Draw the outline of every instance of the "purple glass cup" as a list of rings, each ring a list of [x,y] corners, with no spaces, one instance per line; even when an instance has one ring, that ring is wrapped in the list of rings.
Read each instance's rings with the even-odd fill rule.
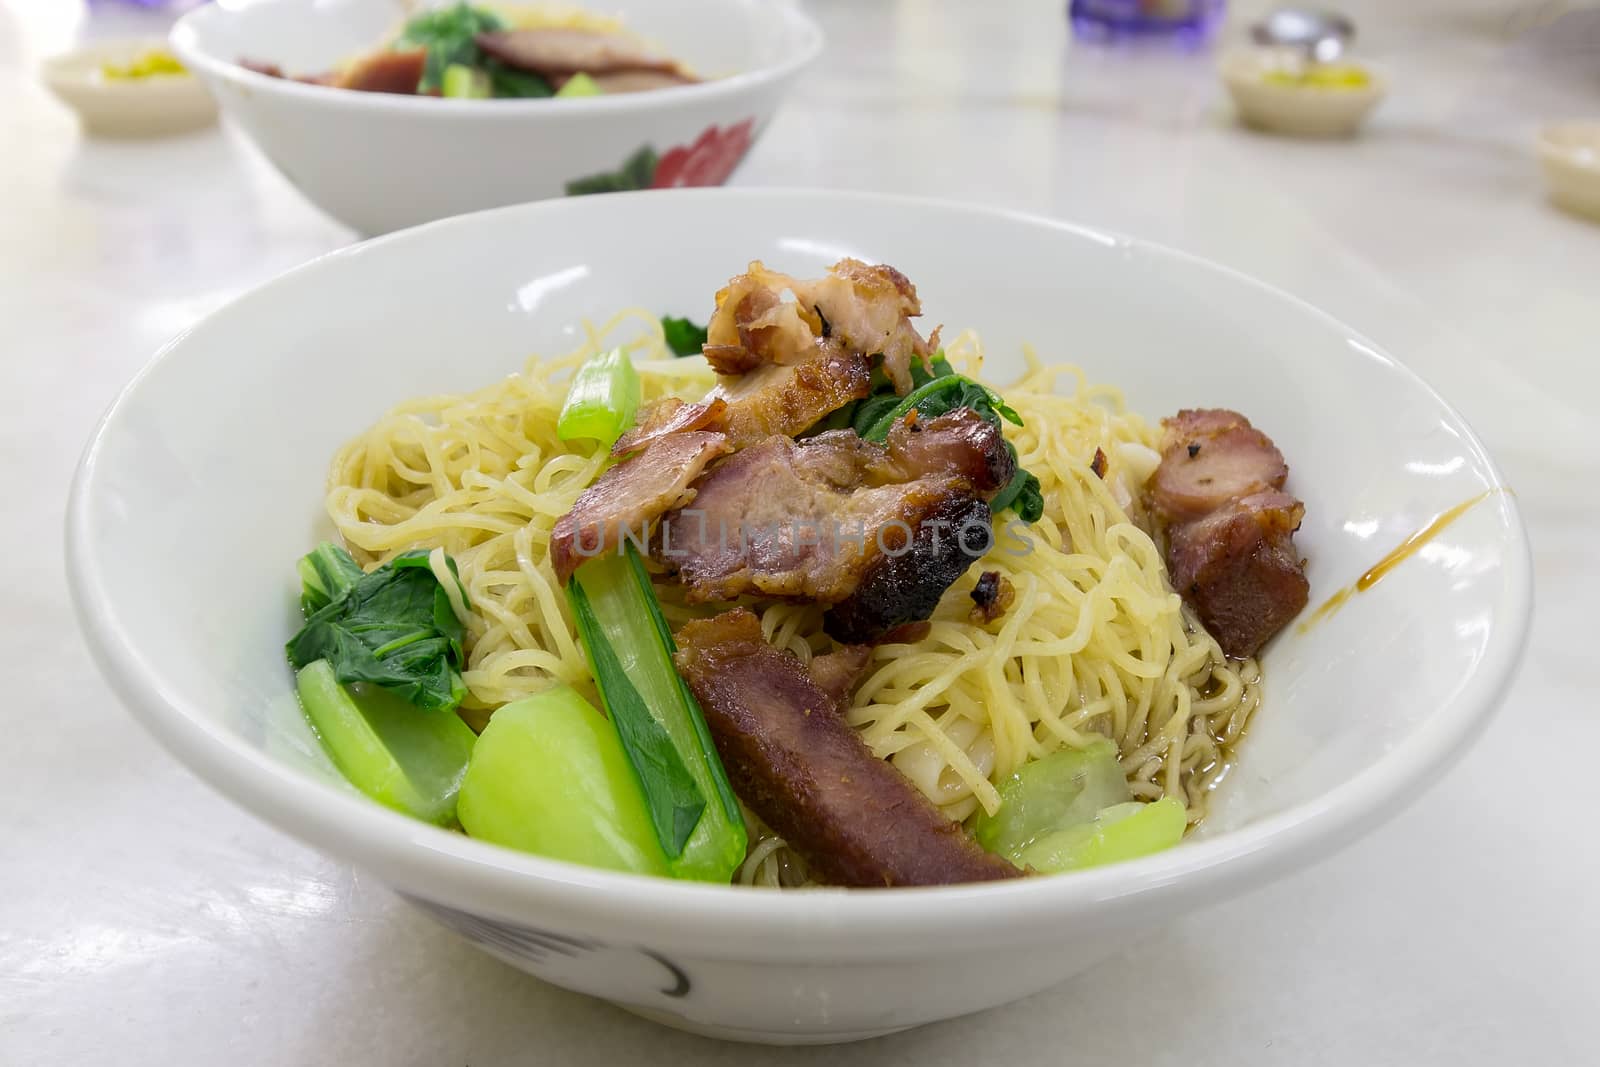
[[[1069,17],[1077,39],[1104,42],[1135,38],[1166,38],[1182,45],[1201,45],[1209,40],[1224,17],[1226,0],[1069,0]]]

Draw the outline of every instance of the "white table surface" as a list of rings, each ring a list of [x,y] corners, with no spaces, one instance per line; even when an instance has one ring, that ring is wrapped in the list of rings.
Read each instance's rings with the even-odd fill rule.
[[[73,0],[0,0],[0,475],[7,489],[0,528],[0,801],[0,1064],[489,1064],[502,1062],[917,1063],[1031,1062],[1385,1064],[1600,1063],[1600,812],[1593,787],[1600,732],[1590,632],[1600,585],[1592,548],[1600,514],[1600,231],[1543,204],[1529,139],[1539,118],[1600,112],[1600,10],[1548,23],[1566,4],[1440,0],[1358,6],[1367,54],[1392,63],[1394,94],[1357,144],[1294,144],[1236,130],[1206,58],[1070,48],[1059,3],[817,3],[832,46],[737,176],[737,183],[872,188],[986,201],[1126,230],[1220,260],[1308,298],[1389,346],[1465,412],[1503,464],[1532,528],[1539,597],[1532,649],[1507,707],[1462,764],[1382,830],[1303,874],[1179,923],[1066,986],[978,1016],[835,1050],[757,1050],[680,1035],[518,974],[435,927],[371,880],[301,846],[223,802],[158,749],[116,704],[89,661],[64,595],[60,528],[69,475],[96,416],[160,342],[239,292],[351,237],[311,209],[242,142],[218,132],[134,145],[88,142],[34,80],[40,55],[136,23],[128,16],[86,23]]]

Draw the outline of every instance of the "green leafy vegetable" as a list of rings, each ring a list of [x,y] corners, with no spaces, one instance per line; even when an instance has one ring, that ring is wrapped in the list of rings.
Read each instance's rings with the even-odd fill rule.
[[[570,98],[589,97],[603,95],[603,92],[597,83],[586,73],[578,72],[568,79],[554,95],[559,98]]]
[[[557,423],[558,437],[562,440],[581,438],[600,440],[609,447],[631,425],[641,399],[642,386],[631,361],[623,348],[614,348],[586,360],[575,373]]]
[[[999,785],[1001,804],[993,815],[980,814],[972,830],[977,841],[988,850],[1012,858],[1038,838],[1063,828],[1090,822],[1101,809],[1133,799],[1118,759],[1114,744],[1100,739],[1081,749],[1063,749],[1027,764]]]
[[[325,543],[301,561],[302,606],[313,607],[303,627],[286,645],[290,663],[299,670],[317,660],[327,659],[341,684],[362,682],[384,687],[423,710],[448,711],[458,706],[466,691],[461,675],[464,631],[448,595],[431,568],[427,550],[407,551],[371,573],[354,576],[360,569],[343,550]],[[455,574],[455,563],[447,559],[448,570]]]
[[[1002,420],[1021,426],[1022,418],[997,392],[973,380],[956,374],[942,352],[934,357],[932,371],[924,369],[918,361],[913,361],[911,370],[913,389],[904,398],[896,396],[886,378],[878,381],[873,393],[856,405],[849,423],[863,438],[881,443],[887,438],[890,428],[913,410],[930,419],[961,407],[968,407],[998,427]],[[1041,485],[1036,477],[1021,466],[1014,447],[1007,441],[1006,447],[1016,465],[1016,472],[1011,482],[991,500],[991,511],[997,514],[1010,506],[1024,522],[1035,522],[1041,517],[1044,504]]]
[[[457,812],[462,826],[471,836],[523,851],[595,867],[664,876],[670,873],[634,770],[612,725],[571,687],[559,686],[497,708],[478,741],[460,789]]]
[[[423,12],[407,22],[393,47],[400,50],[422,48],[427,50],[423,74],[416,89],[420,93],[440,92],[446,96],[486,96],[516,98],[550,97],[554,91],[546,79],[534,73],[513,68],[484,53],[475,42],[477,34],[506,29],[504,21],[494,12],[465,3],[459,3],[451,7]],[[451,68],[467,68],[473,75],[456,74],[454,85],[447,83]]]
[[[581,565],[567,586],[568,594],[605,708],[640,781],[656,832],[673,874],[683,878],[727,883],[744,857],[747,843],[743,818],[700,709],[672,663],[675,644],[638,554],[630,545],[623,552],[593,559]]]
[[[308,618],[334,600],[342,598],[364,575],[362,568],[344,550],[329,542],[323,542],[314,551],[302,558],[297,565],[302,581],[301,610]]]
[[[1054,873],[1103,865],[1136,858],[1166,849],[1180,842],[1187,824],[1186,808],[1176,798],[1168,796],[1151,803],[1127,802],[1101,809],[1092,821],[1046,834],[1015,855],[1016,865],[1045,873]]]
[[[412,704],[384,689],[363,685],[341,686],[329,661],[319,659],[303,667],[297,674],[297,691],[303,711],[335,764],[353,785],[383,805],[432,823],[445,824],[455,818],[457,797],[476,739],[471,729],[455,714],[423,715]]]
[[[887,412],[879,416],[864,431],[858,430],[864,438],[881,443],[887,438],[890,428],[915,409],[923,419],[931,419],[962,407],[970,408],[986,419],[998,425],[1000,418],[1021,426],[1020,416],[991,389],[961,375],[952,374],[931,379],[902,398]]]
[[[485,57],[479,65],[489,75],[493,96],[501,98],[545,98],[553,95],[553,88],[547,80],[538,74],[511,67],[492,57]]]
[[[442,81],[442,95],[447,98],[481,99],[488,98],[493,94],[489,74],[476,68],[462,64],[452,64],[445,69]]]
[[[870,395],[856,404],[851,414],[849,425],[859,435],[865,437],[867,432],[892,412],[900,402],[900,398],[891,390],[885,393]]]
[[[580,634],[593,662],[593,671],[611,719],[641,783],[660,844],[670,858],[680,859],[684,846],[706,807],[706,798],[690,774],[667,731],[628,676],[621,657],[607,639],[600,621],[583,587],[574,579],[568,589]]]
[[[1009,507],[1013,508],[1019,517],[1026,522],[1035,522],[1043,515],[1044,503],[1041,484],[1036,476],[1019,465],[1013,479],[991,502],[991,510],[996,514]]]
[[[910,374],[913,388],[920,387],[932,379],[954,375],[954,369],[941,349],[928,361],[931,369],[925,368],[921,360],[912,360],[910,368]],[[880,370],[874,372],[875,377],[881,377],[883,382],[887,385],[887,376]]]
[[[446,70],[453,65],[482,67],[484,58],[475,40],[476,34],[499,31],[505,28],[505,22],[493,12],[463,2],[450,7],[426,11],[415,16],[406,23],[392,47],[397,50],[423,48],[427,51],[423,74],[417,88],[418,93],[442,91]]]
[[[686,318],[663,316],[661,322],[666,343],[676,356],[680,357],[700,354],[707,341],[708,335],[707,329]]]
[[[1051,873],[1131,859],[1171,846],[1181,840],[1188,818],[1183,803],[1170,797],[1148,804],[1133,801],[1112,742],[1099,740],[1080,750],[1064,749],[1028,764],[999,786],[1001,805],[993,815],[981,814],[972,826],[975,838],[985,849],[1007,857],[1018,866]]]

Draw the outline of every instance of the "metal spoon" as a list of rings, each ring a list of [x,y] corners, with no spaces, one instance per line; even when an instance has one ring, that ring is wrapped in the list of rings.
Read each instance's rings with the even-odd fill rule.
[[[1256,43],[1267,46],[1289,47],[1302,51],[1312,63],[1330,63],[1337,60],[1355,34],[1355,26],[1349,18],[1334,12],[1289,8],[1285,8],[1272,13],[1251,27],[1251,34]]]

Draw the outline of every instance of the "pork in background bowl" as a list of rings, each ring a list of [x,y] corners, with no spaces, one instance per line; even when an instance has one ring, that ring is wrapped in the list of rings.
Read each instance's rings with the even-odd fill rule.
[[[1419,797],[1476,736],[1511,685],[1529,627],[1532,573],[1516,502],[1469,426],[1423,382],[1371,342],[1295,298],[1212,264],[1116,234],[998,211],[878,196],[756,190],[694,190],[545,202],[465,217],[334,253],[263,286],[210,316],[169,345],[118,400],[91,440],[70,499],[67,566],[76,608],[100,667],[136,716],[190,769],[250,812],[387,883],[436,919],[515,967],[679,1028],[734,1039],[796,1043],[856,1040],[1001,1004],[1052,986],[1137,943],[1141,933],[1329,857]],[[895,265],[915,280],[930,317],[983,333],[991,380],[1010,383],[1024,370],[1024,343],[1121,388],[1133,410],[1155,413],[1230,404],[1273,429],[1307,509],[1299,536],[1314,606],[1344,596],[1341,610],[1308,613],[1265,649],[1263,700],[1201,827],[1176,847],[1140,859],[1058,875],[934,888],[772,890],[615,873],[510,850],[402,816],[354,790],[329,760],[299,709],[283,645],[300,624],[292,562],[332,530],[322,506],[330,455],[396,402],[499,382],[532,354],[565,352],[622,307],[704,315],[710,293],[756,258],[815,276],[842,255]],[[1475,502],[1369,589],[1342,593],[1407,538],[1464,503]],[[596,241],[609,228],[629,241]]]
[[[295,74],[328,71],[365,52],[396,30],[404,10],[392,0],[259,0],[203,7],[182,18],[171,33],[172,49],[215,95],[222,110],[303,194],[325,212],[364,234],[377,234],[453,215],[537,199],[633,189],[718,185],[727,180],[766,127],[795,78],[821,51],[819,28],[789,0],[619,0],[603,12],[707,80],[648,92],[555,99],[454,99],[341,89],[264,74],[241,61]]]

